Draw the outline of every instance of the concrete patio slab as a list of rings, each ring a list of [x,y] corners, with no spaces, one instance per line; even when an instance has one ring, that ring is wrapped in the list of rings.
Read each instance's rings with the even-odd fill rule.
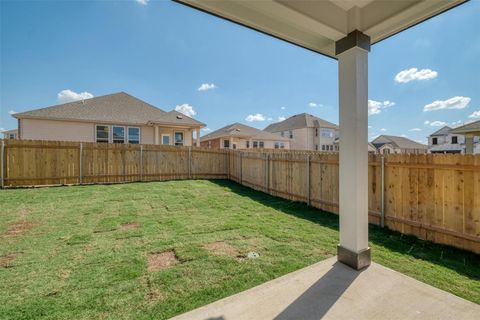
[[[336,257],[334,257],[273,280],[253,288],[173,318],[177,320],[187,319],[210,320],[271,319],[281,320],[288,319],[413,319],[480,319],[480,306],[375,263],[361,271],[356,271],[338,262]]]

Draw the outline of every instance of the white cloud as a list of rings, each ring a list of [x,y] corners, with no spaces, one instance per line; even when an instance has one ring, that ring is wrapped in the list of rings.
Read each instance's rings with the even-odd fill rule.
[[[388,130],[385,128],[381,128],[380,130],[381,132],[385,132]]]
[[[281,107],[281,110],[285,110],[287,108],[285,107]]]
[[[265,121],[265,116],[259,113],[255,114],[251,114],[249,115],[244,119],[248,122],[260,122]]]
[[[2,127],[1,129],[0,127],[0,132],[6,131],[6,129]]]
[[[451,123],[451,126],[456,126],[463,123],[462,122],[461,120],[457,120],[459,121],[455,121]]]
[[[284,121],[286,118],[287,117],[281,116],[278,117],[278,122]]]
[[[419,70],[416,68],[409,68],[411,69],[407,69],[400,72],[395,76],[394,80],[399,83],[407,83],[411,81],[418,80],[428,80],[436,78],[438,74],[439,73],[430,69],[423,69]]]
[[[373,127],[369,125],[368,128],[369,129],[371,129]]]
[[[77,93],[69,89],[64,89],[66,90],[63,90],[57,94],[57,98],[59,103],[64,103],[76,101],[85,99],[89,99],[94,97],[91,93],[87,92],[85,92]]]
[[[477,118],[480,118],[480,110],[476,111],[475,111],[467,117],[475,119]]]
[[[467,107],[471,100],[471,98],[467,97],[460,96],[456,96],[446,100],[437,100],[431,103],[424,106],[423,111],[432,111],[444,109],[463,109]]]
[[[273,118],[272,117],[268,117],[267,120],[268,121],[273,121]]]
[[[136,2],[142,5],[147,5],[150,0],[135,0]]]
[[[212,130],[210,128],[206,127],[204,128],[202,128],[201,131],[206,132],[211,132]]]
[[[429,125],[430,123],[429,119],[428,121],[427,119],[425,122],[424,120],[424,125]]]
[[[393,102],[388,100],[381,102],[382,101],[368,100],[368,113],[369,115],[373,115],[381,113],[382,109],[385,109],[393,106],[396,104]]]
[[[401,137],[407,138],[409,137],[405,134],[402,134]]]
[[[434,122],[430,122],[430,126],[438,127],[441,126],[446,126],[447,124],[446,122],[440,121],[432,121]]]
[[[308,104],[310,107],[317,107],[317,103],[311,102]]]
[[[212,83],[211,84],[205,83],[204,83],[196,90],[201,91],[205,91],[215,89],[219,87]]]
[[[188,104],[184,104],[180,105],[175,106],[175,110],[189,117],[194,117],[196,114],[196,112],[192,106]]]
[[[422,129],[418,128],[411,128],[413,129],[409,129],[408,131],[415,132],[422,131]]]
[[[10,115],[13,115],[19,112],[12,110],[11,110],[9,112]]]

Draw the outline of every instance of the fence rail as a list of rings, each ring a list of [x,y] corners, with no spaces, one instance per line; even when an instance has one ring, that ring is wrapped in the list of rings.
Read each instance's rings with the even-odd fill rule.
[[[338,213],[339,185],[338,154],[286,151],[281,152],[231,151],[169,146],[109,144],[16,140],[2,140],[1,159],[1,177],[2,187],[11,187],[41,185],[112,183],[136,181],[155,181],[181,179],[230,179],[251,188],[293,201],[301,201],[323,210]],[[372,224],[383,224],[391,229],[438,243],[449,245],[480,253],[480,155],[391,155],[387,156],[369,155],[368,188],[369,219]]]

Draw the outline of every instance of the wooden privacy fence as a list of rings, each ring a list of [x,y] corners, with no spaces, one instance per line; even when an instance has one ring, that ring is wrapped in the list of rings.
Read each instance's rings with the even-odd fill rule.
[[[2,187],[32,186],[38,185],[110,183],[141,181],[152,181],[197,178],[205,179],[218,178],[227,178],[227,152],[220,150],[212,150],[197,148],[151,145],[113,144],[19,140],[3,140],[2,145]]]
[[[2,187],[65,184],[81,184],[171,180],[178,179],[223,179],[228,178],[251,188],[294,201],[301,201],[323,210],[338,213],[339,185],[338,154],[313,152],[277,151],[231,151],[185,147],[148,145],[107,144],[17,140],[2,140],[1,176]],[[384,225],[391,229],[423,239],[480,253],[480,155],[437,155],[389,155],[384,158],[378,155],[369,155],[368,177],[369,209],[369,219],[371,223]]]

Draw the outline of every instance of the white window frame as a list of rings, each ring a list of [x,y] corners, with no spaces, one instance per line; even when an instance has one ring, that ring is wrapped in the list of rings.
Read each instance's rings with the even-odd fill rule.
[[[95,130],[94,135],[95,139],[95,143],[110,143],[111,137],[111,129],[110,125],[102,124],[95,124]],[[106,141],[104,139],[100,139],[103,141],[99,141],[97,135],[97,127],[100,126],[107,127],[108,129],[108,135]]]
[[[130,141],[129,129],[137,129],[139,130],[138,139],[138,144],[142,143],[141,142],[141,128],[139,127],[132,126],[128,126],[126,130],[126,139],[125,143],[130,143],[128,144],[132,143]]]
[[[126,133],[126,128],[125,126],[117,125],[112,125],[111,128],[111,142],[114,143],[125,144],[126,142],[126,137],[127,131]],[[122,143],[118,142],[115,142],[113,131],[114,131],[114,128],[123,128],[123,141]]]
[[[164,145],[171,145],[171,139],[170,134],[161,134],[161,144]],[[164,140],[163,139],[164,137],[168,137],[168,142],[169,142],[168,144],[164,144]]]
[[[174,140],[173,142],[175,146],[184,146],[185,144],[185,132],[183,131],[175,131],[174,133],[173,140]],[[182,141],[177,144],[176,137],[177,132],[182,134]]]

